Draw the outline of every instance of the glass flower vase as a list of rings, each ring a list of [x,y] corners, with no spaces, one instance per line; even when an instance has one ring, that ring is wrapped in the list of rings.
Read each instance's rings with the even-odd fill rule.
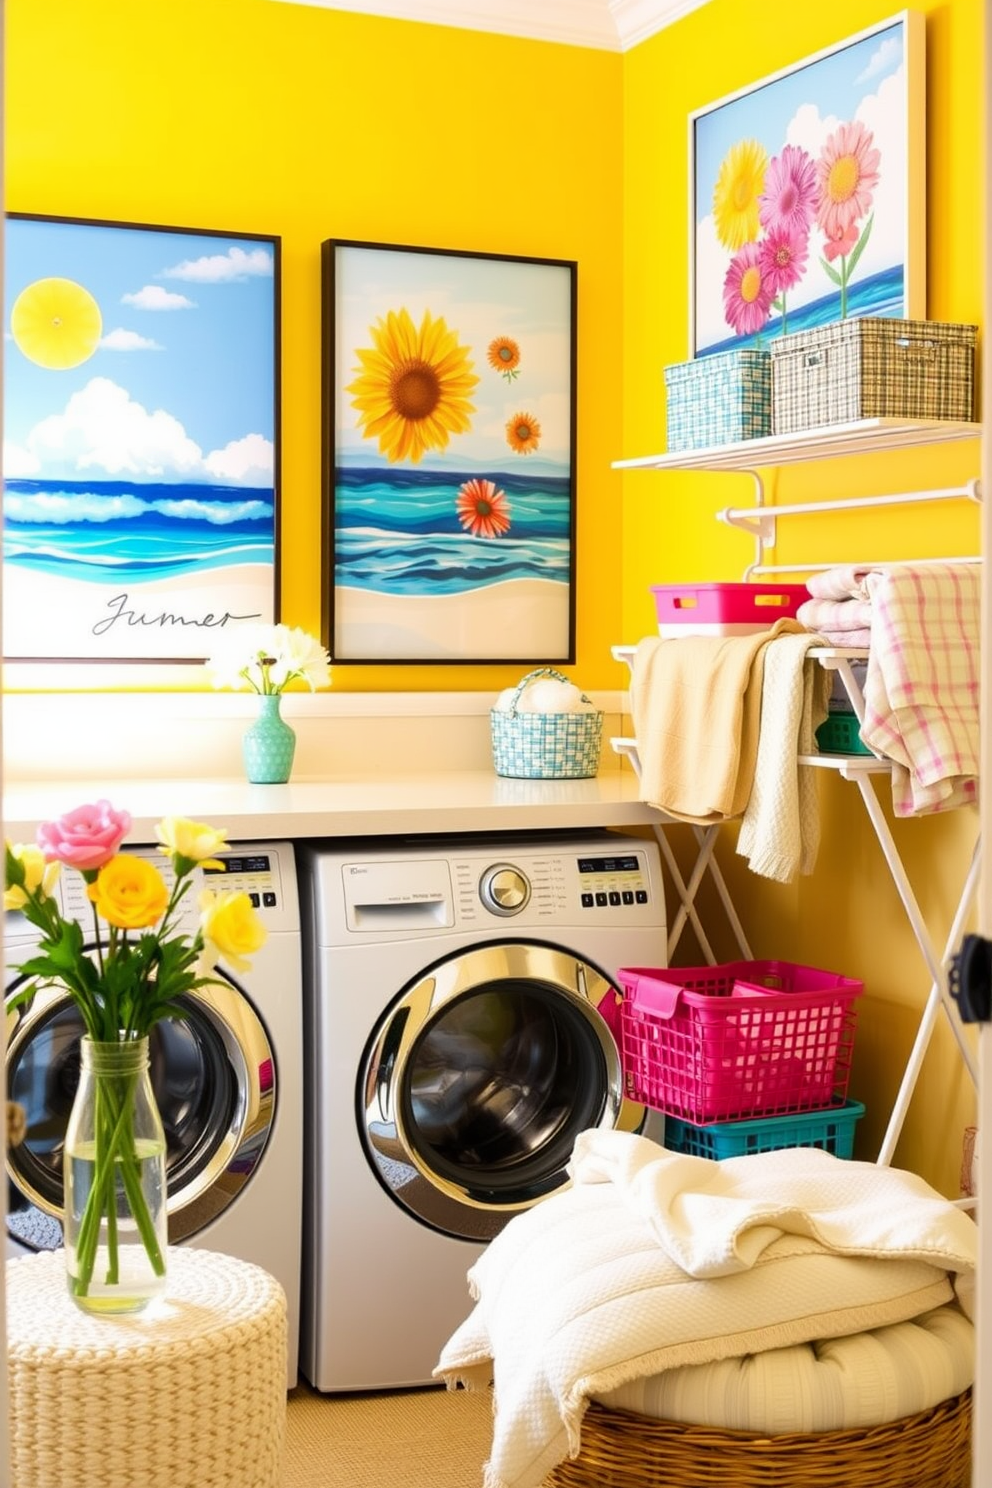
[[[295,730],[280,716],[281,693],[263,694],[258,698],[259,708],[258,718],[244,732],[242,743],[244,764],[248,781],[252,783],[283,783],[289,780],[295,749],[296,739]]]
[[[149,1073],[148,1037],[105,1043],[82,1037],[80,1079],[67,1127],[64,1150],[64,1241],[69,1295],[82,1311],[95,1314],[133,1313],[143,1309],[165,1289],[167,1242],[166,1185],[166,1140]]]

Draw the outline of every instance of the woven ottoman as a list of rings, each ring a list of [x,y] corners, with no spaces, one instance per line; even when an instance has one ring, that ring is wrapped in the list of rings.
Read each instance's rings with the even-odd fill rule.
[[[286,1409],[287,1307],[281,1284],[259,1267],[221,1254],[186,1247],[169,1249],[167,1292],[144,1313],[115,1317],[92,1317],[80,1312],[67,1295],[64,1256],[57,1250],[7,1262],[6,1272],[11,1488],[279,1488]]]

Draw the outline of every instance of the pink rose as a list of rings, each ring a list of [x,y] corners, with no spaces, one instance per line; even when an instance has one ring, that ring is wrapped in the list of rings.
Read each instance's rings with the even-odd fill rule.
[[[102,799],[94,804],[82,805],[67,813],[57,821],[45,823],[38,828],[37,843],[44,853],[47,862],[58,861],[84,872],[97,869],[113,858],[131,826],[131,816],[125,811],[117,812],[106,799]]]

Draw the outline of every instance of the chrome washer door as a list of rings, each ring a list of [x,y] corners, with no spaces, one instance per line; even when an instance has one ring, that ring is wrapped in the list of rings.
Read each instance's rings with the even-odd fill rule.
[[[595,1008],[612,986],[602,973],[573,954],[540,942],[489,943],[436,964],[407,987],[375,1027],[363,1061],[358,1086],[359,1124],[366,1150],[378,1177],[392,1197],[428,1226],[465,1239],[491,1239],[512,1215],[565,1186],[575,1137],[585,1128],[617,1126],[622,1105],[621,1063],[610,1030]]]
[[[205,1227],[235,1199],[252,1175],[266,1146],[274,1118],[277,1092],[275,1058],[266,1030],[246,995],[229,979],[180,997],[184,1016],[161,1021],[150,1037],[151,1078],[167,1138],[168,1227],[170,1244],[186,1240]],[[79,1076],[79,1042],[85,1026],[70,998],[58,987],[40,987],[27,1007],[9,1008],[9,999],[25,984],[22,978],[8,985],[6,1073],[8,1097],[25,1106],[28,1128],[22,1145],[7,1149],[6,1168],[14,1187],[28,1204],[56,1221],[61,1218],[63,1203],[62,1157],[65,1131]],[[31,1223],[19,1225],[16,1197],[9,1205],[8,1227],[17,1238],[33,1244]]]

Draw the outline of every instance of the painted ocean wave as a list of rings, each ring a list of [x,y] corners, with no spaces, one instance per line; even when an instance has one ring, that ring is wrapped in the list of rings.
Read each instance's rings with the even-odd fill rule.
[[[274,491],[197,485],[140,484],[116,481],[79,483],[8,479],[4,486],[4,562],[55,577],[117,584],[135,584],[250,563],[274,565]]]
[[[337,470],[334,504],[334,564],[336,585],[372,592],[421,597],[455,594],[518,579],[568,583],[571,570],[572,504],[569,480],[557,476],[495,473],[489,476],[506,495],[510,509],[511,530],[499,538],[483,538],[465,531],[458,519],[456,505],[459,487],[470,477],[461,472]]]
[[[905,315],[905,298],[904,275],[902,265],[850,284],[847,291],[847,319],[869,317],[900,318]],[[794,310],[787,305],[787,333],[809,330],[840,321],[840,293],[835,291]],[[759,333],[746,336],[731,336],[720,342],[709,345],[696,354],[701,357],[747,347],[768,348],[769,343],[782,334],[781,316],[772,316]]]
[[[335,528],[339,531],[360,527],[404,535],[460,534],[463,530],[457,516],[456,504],[460,487],[470,477],[463,473],[442,476],[436,472],[385,472],[380,469],[351,469],[336,471],[334,503]],[[526,477],[497,472],[489,476],[509,502],[512,534],[517,537],[567,537],[571,526],[571,491],[568,479],[545,476]]]

